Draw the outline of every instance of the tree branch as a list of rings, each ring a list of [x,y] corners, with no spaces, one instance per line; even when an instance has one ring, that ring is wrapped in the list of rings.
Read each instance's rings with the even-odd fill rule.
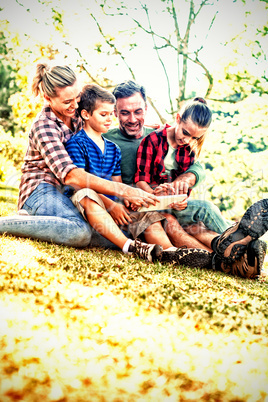
[[[170,47],[174,49],[175,50],[177,50],[177,47],[172,44],[170,40],[171,39],[165,38],[167,37],[162,36],[151,30],[148,30],[141,25],[136,19],[132,18],[133,22],[135,22],[138,28],[139,28],[145,32],[146,33],[152,36],[153,35],[167,43],[161,47]],[[159,48],[158,46],[157,48]]]
[[[124,56],[121,51],[118,50],[118,49],[111,40],[108,39],[107,36],[105,36],[101,27],[99,23],[95,17],[91,12],[90,14],[91,16],[95,22],[98,28],[100,33],[105,41],[109,47],[113,49],[115,54],[118,55],[126,66],[130,73],[133,79],[135,80],[135,75],[132,69],[128,64]]]
[[[162,124],[165,124],[166,123],[166,119],[163,118],[163,117],[157,108],[154,104],[152,100],[152,98],[147,95],[147,98],[150,104],[158,116]]]
[[[154,44],[154,48],[156,51],[158,59],[160,62],[164,71],[165,76],[166,78],[168,89],[168,94],[171,111],[172,115],[174,112],[173,105],[171,95],[171,91],[170,82],[166,68],[164,63],[159,53],[156,45],[154,33],[152,29],[151,24],[150,18],[147,6],[143,5],[141,5],[144,10],[146,14],[151,34],[152,39]]]
[[[177,15],[174,3],[174,0],[171,0],[172,10],[172,15],[174,22],[175,26],[175,30],[177,39],[177,42],[181,41],[180,31],[178,22]]]
[[[203,7],[207,4],[208,4],[208,1],[207,0],[203,0],[200,4],[199,8],[195,14],[194,12],[194,16],[193,20],[195,20],[198,15],[201,11]]]
[[[209,84],[206,93],[205,97],[208,97],[212,91],[213,85],[214,83],[213,78],[209,71],[203,63],[199,60],[198,56],[198,52],[196,52],[196,57],[194,61],[193,62],[198,65],[205,71],[205,76],[207,77]]]

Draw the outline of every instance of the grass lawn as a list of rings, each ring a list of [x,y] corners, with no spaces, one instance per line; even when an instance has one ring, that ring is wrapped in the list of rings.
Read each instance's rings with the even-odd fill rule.
[[[77,249],[3,235],[0,240],[0,401],[58,401],[62,402],[95,401],[121,402],[230,401],[268,402],[268,280],[247,280],[233,277],[217,272],[159,263],[154,264],[126,256],[117,251],[92,248]],[[14,204],[0,202],[0,215],[12,213],[15,209]]]

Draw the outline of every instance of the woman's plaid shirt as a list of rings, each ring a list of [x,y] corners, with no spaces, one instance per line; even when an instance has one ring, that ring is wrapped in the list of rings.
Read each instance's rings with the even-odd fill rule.
[[[172,170],[171,175],[164,174],[165,172],[164,159],[167,154],[168,150],[167,132],[166,129],[171,126],[167,125],[151,133],[142,140],[137,152],[137,168],[134,180],[135,184],[139,181],[144,181],[154,187],[162,183],[174,181],[179,175],[183,173],[194,163],[195,155],[194,151],[191,150],[189,145],[184,145],[177,148],[175,158],[178,166],[176,170]]]
[[[66,150],[64,144],[70,139],[72,135],[78,132],[82,127],[82,121],[80,117],[72,119],[74,130],[73,132],[54,114],[49,106],[45,106],[33,124],[30,130],[28,147],[22,168],[22,175],[21,179],[18,205],[18,209],[21,209],[26,200],[35,189],[41,182],[46,182],[60,188],[64,183],[65,177],[72,169],[76,168]]]

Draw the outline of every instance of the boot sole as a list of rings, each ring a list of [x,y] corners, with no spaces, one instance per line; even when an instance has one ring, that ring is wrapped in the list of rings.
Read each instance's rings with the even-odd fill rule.
[[[243,274],[240,273],[239,277],[240,276],[252,279],[258,278],[261,274],[262,267],[263,265],[267,247],[266,243],[262,241],[258,240],[254,240],[249,243],[247,253],[249,254],[250,250],[254,252],[255,256],[253,263],[254,265],[255,263],[255,258],[257,258],[257,264],[256,268],[257,272],[254,274],[249,275],[247,270],[243,270]],[[248,265],[252,267],[252,265],[249,260],[251,259],[249,257],[248,260]]]
[[[244,266],[239,267],[235,264],[239,264],[239,262],[233,261],[231,263],[224,259],[219,258],[214,261],[213,269],[219,271],[223,272],[230,275],[250,279],[254,279],[260,277],[265,277],[266,275],[262,275],[262,268],[267,248],[267,244],[263,241],[259,240],[252,240],[248,245],[247,252],[246,250],[247,256],[246,262]],[[251,251],[254,255],[253,259],[249,258],[247,253]],[[257,264],[255,267],[256,261],[257,258]],[[217,257],[217,255],[214,256]]]
[[[265,257],[267,249],[267,244],[263,241],[254,241],[256,240],[252,241],[251,246],[253,249],[257,258],[258,266],[257,264],[257,269],[258,275],[255,277],[260,276],[261,276],[261,273],[264,262]]]
[[[268,199],[264,199],[257,202],[250,207],[248,209],[245,213],[235,231],[231,233],[224,239],[220,243],[217,247],[216,253],[220,256],[226,258],[230,262],[240,258],[246,251],[248,245],[250,241],[255,240],[262,236],[268,229]],[[240,240],[234,242],[233,239],[238,231],[243,233],[245,237]],[[228,248],[231,249],[229,254]]]

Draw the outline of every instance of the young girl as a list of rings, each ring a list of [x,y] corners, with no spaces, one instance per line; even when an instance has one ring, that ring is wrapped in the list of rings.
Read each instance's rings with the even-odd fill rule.
[[[167,124],[163,127],[153,132],[143,139],[137,151],[137,168],[134,180],[138,187],[151,193],[157,195],[163,195],[184,193],[189,195],[192,190],[188,188],[187,183],[183,183],[183,188],[180,187],[180,182],[176,179],[191,166],[199,155],[212,119],[212,113],[204,99],[198,97],[186,105],[176,116],[175,124],[171,126]],[[174,210],[173,215],[167,211],[161,211],[169,223],[166,227],[168,236],[173,244],[178,247],[179,240],[173,229],[175,215],[179,221],[179,211],[187,208],[187,197],[184,201],[170,204],[170,208]],[[202,227],[194,234],[195,239],[204,241]]]
[[[179,192],[177,177],[189,168],[200,154],[207,132],[212,120],[212,113],[204,99],[198,97],[184,107],[184,109],[176,115],[176,120],[173,126],[167,124],[163,127],[149,134],[141,143],[137,152],[137,169],[134,180],[138,187],[156,195],[178,194]],[[185,209],[187,205],[187,201],[176,204],[171,204],[171,207],[178,210]],[[184,187],[183,192],[187,191],[189,196],[190,189]]]

